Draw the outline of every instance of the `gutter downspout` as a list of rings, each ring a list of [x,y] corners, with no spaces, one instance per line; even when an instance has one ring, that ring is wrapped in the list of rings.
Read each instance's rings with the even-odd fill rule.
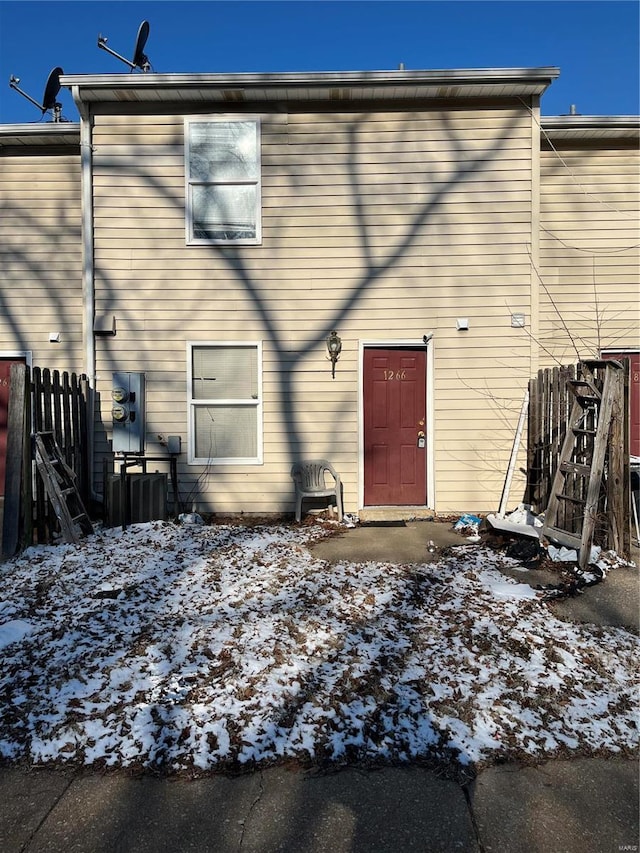
[[[85,353],[85,371],[88,378],[89,396],[88,404],[90,415],[87,419],[89,468],[89,492],[93,500],[102,502],[102,497],[94,492],[95,400],[95,375],[96,365],[94,332],[95,298],[94,236],[93,185],[92,177],[93,155],[92,130],[93,118],[90,106],[82,101],[78,86],[72,86],[72,95],[80,115],[81,187],[81,196],[82,212],[81,219],[82,253],[83,307],[83,345]]]
[[[531,148],[532,152],[531,163],[532,172],[531,179],[531,256],[533,268],[530,268],[530,309],[531,313],[530,332],[530,376],[535,376],[539,370],[540,347],[540,293],[541,285],[539,277],[540,272],[541,181],[541,134],[540,99],[538,95],[532,98],[531,109]]]

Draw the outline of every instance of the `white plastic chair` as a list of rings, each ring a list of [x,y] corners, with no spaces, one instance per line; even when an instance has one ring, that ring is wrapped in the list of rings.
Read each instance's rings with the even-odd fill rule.
[[[332,465],[326,459],[300,461],[294,464],[291,469],[291,476],[295,485],[295,514],[296,522],[300,523],[302,512],[302,502],[304,498],[313,499],[327,497],[334,497],[339,521],[343,518],[341,483],[340,477]],[[326,474],[333,478],[333,484],[328,486]],[[334,507],[330,502],[331,513]]]

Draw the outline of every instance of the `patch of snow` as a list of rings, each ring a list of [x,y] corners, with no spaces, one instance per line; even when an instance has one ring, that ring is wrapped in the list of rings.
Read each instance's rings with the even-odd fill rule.
[[[19,643],[32,632],[33,626],[30,621],[22,619],[15,619],[0,625],[0,649],[15,643]]]
[[[408,566],[375,563],[329,565],[311,555],[310,546],[328,534],[322,522],[307,526],[240,527],[154,522],[119,530],[103,530],[77,544],[32,548],[3,566],[0,587],[1,696],[5,697],[0,720],[0,756],[13,760],[122,767],[132,765],[201,770],[295,758],[340,761],[362,758],[395,761],[456,756],[461,765],[507,755],[552,756],[558,749],[618,751],[637,747],[637,638],[623,630],[571,624],[558,621],[534,589],[506,578],[498,567],[518,564],[488,549],[465,544],[433,562]]]

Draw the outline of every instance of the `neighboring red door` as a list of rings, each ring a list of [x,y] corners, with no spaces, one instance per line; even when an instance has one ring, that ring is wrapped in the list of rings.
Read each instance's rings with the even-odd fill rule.
[[[417,506],[426,504],[426,350],[422,348],[371,348],[364,349],[363,390],[364,428],[364,506]]]
[[[10,369],[12,364],[17,363],[25,363],[25,359],[19,358],[4,358],[0,357],[0,496],[4,496],[5,482],[7,438],[8,408],[10,384]]]
[[[603,354],[603,357],[609,359],[629,359],[630,365],[629,387],[630,407],[630,456],[640,457],[640,353],[636,352],[634,353],[609,353]]]

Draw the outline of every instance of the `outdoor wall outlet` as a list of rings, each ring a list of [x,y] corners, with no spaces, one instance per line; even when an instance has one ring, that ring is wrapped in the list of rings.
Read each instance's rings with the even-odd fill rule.
[[[60,332],[50,332],[49,335],[49,342],[52,343],[56,343],[60,342]]]
[[[180,454],[181,450],[181,436],[167,436],[167,447],[169,454]]]
[[[465,330],[469,330],[469,322],[468,318],[457,318],[456,323],[456,327],[458,331]]]

